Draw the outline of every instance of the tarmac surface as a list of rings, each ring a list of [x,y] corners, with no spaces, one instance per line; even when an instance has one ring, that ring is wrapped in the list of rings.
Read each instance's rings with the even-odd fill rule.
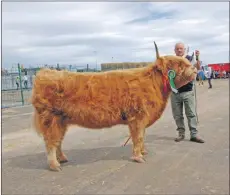
[[[110,129],[92,130],[76,127],[71,127],[68,132],[64,140],[63,147],[64,151],[70,161],[62,165],[62,172],[53,172],[48,169],[44,144],[43,140],[34,131],[31,124],[31,119],[33,110],[31,106],[20,107],[16,108],[2,109],[2,194],[115,194],[225,194],[229,194],[229,79],[223,79],[221,80],[212,80],[213,85],[213,89],[208,89],[207,82],[205,82],[205,87],[197,86],[197,101],[199,124],[198,126],[199,136],[206,140],[204,144],[193,143],[189,141],[189,132],[188,127],[186,130],[186,140],[178,143],[173,140],[177,136],[176,127],[171,113],[170,100],[161,118],[152,126],[147,129],[146,134],[146,146],[149,153],[146,157],[146,163],[135,163],[130,160],[132,153],[132,144],[131,140],[125,147],[121,147],[128,137],[128,128],[125,126],[116,126]],[[185,122],[187,127],[187,120],[185,116]]]

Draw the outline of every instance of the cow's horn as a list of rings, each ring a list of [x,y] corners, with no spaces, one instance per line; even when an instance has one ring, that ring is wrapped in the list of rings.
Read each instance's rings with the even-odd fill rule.
[[[158,59],[160,57],[157,45],[156,44],[154,40],[154,42],[156,53],[156,58]]]

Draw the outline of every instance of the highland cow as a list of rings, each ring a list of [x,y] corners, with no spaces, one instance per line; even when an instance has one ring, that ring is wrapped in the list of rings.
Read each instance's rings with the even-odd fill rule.
[[[145,129],[151,125],[160,118],[166,106],[171,90],[167,75],[169,70],[174,70],[176,74],[175,79],[175,83],[176,89],[195,79],[198,71],[191,64],[187,59],[175,56],[164,56],[160,57],[157,46],[155,43],[156,55],[156,60],[145,67],[96,73],[76,73],[65,71],[59,71],[47,69],[43,69],[38,72],[33,85],[32,103],[35,109],[34,118],[34,122],[37,132],[43,136],[47,151],[47,157],[49,166],[51,170],[60,171],[61,169],[60,163],[67,162],[67,158],[62,151],[61,145],[66,132],[69,125],[76,125],[87,128],[94,129],[108,128],[119,124],[128,125],[133,145],[133,154],[132,159],[137,162],[145,162],[143,155],[147,154],[144,144]]]

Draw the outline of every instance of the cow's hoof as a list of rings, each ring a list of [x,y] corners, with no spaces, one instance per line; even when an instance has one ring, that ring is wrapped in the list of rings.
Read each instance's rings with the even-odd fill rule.
[[[66,159],[62,159],[64,160],[60,160],[60,162],[61,164],[66,163],[69,161]]]
[[[134,156],[130,158],[135,162],[142,163],[144,163],[146,161],[142,156]]]
[[[59,163],[52,163],[54,162],[50,163],[50,167],[49,165],[51,171],[55,171],[58,172],[62,170],[62,169]]]
[[[58,158],[59,163],[63,164],[64,163],[68,162],[68,159],[67,158],[64,154],[62,155]]]
[[[146,151],[142,151],[141,154],[143,155],[147,155],[149,153]]]
[[[53,171],[58,172],[62,170],[61,166],[55,166],[57,167],[50,166],[50,170]]]

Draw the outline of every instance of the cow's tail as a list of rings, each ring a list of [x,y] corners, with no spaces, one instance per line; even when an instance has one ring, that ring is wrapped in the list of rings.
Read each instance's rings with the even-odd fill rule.
[[[43,134],[40,127],[40,121],[38,112],[35,110],[34,109],[32,120],[32,126],[35,131],[38,135],[42,137],[43,135]]]

